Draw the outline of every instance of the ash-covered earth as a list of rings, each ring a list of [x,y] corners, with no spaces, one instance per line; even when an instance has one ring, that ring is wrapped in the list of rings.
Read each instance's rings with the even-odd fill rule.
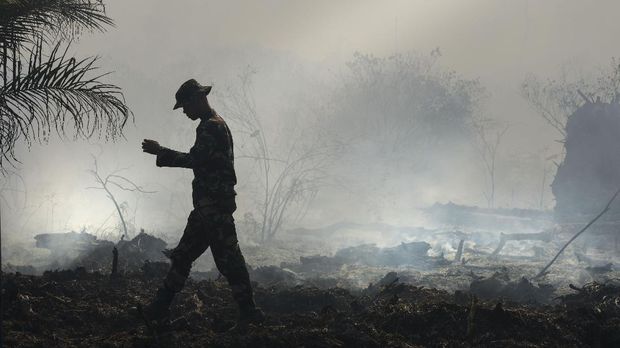
[[[223,279],[196,281],[191,279],[172,304],[172,326],[165,332],[151,332],[145,324],[128,313],[129,308],[150,298],[162,280],[139,272],[115,277],[79,270],[47,272],[41,276],[2,274],[2,312],[3,346],[10,347],[319,347],[458,347],[480,346],[497,347],[615,347],[620,346],[620,287],[614,284],[591,283],[557,299],[555,304],[519,303],[499,298],[483,299],[466,292],[451,292],[403,284],[395,274],[388,275],[382,282],[357,291],[335,288],[321,289],[307,285],[270,287],[256,286],[256,302],[266,313],[267,319],[263,326],[252,326],[246,331],[227,331],[235,320],[237,312],[227,284]]]

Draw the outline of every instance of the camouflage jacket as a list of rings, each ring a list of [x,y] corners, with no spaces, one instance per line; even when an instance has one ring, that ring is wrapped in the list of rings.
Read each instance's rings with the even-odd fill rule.
[[[192,184],[192,198],[195,207],[202,206],[207,202],[214,202],[232,198],[236,195],[234,187],[237,181],[234,166],[233,138],[227,125],[220,116],[215,114],[210,118],[201,120],[196,130],[196,141],[188,153],[180,152],[163,147],[157,155],[156,165],[160,167],[180,167],[193,169],[194,177]]]

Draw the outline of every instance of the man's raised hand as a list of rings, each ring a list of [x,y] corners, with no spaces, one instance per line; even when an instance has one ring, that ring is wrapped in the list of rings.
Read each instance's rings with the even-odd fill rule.
[[[158,153],[161,149],[162,148],[157,141],[152,140],[148,139],[144,139],[142,143],[142,150],[147,153],[157,155]]]

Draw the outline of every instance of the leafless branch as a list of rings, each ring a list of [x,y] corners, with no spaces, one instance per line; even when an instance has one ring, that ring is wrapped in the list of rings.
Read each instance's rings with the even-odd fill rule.
[[[601,217],[609,210],[612,203],[616,198],[620,192],[620,189],[618,189],[611,198],[603,210],[585,226],[578,232],[563,246],[549,263],[532,279],[537,279],[547,274],[548,269],[557,259],[561,254],[568,246],[572,242],[580,235],[584,232]]]
[[[114,171],[103,178],[99,172],[97,157],[91,154],[93,161],[93,169],[88,170],[93,176],[100,187],[86,187],[89,189],[96,189],[103,190],[107,193],[107,197],[111,200],[118,214],[120,220],[123,227],[124,237],[129,237],[126,223],[121,206],[112,192],[109,185],[113,185],[122,190],[127,191],[143,193],[154,193],[154,191],[147,191],[130,180],[123,176],[116,174],[123,169],[119,169]],[[129,187],[125,186],[118,182],[114,181],[115,179],[130,185]]]

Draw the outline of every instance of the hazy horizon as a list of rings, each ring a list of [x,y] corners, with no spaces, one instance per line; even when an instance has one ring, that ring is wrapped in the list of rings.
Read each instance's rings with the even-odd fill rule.
[[[90,232],[115,223],[114,208],[102,192],[86,188],[95,184],[87,170],[93,167],[91,155],[101,153],[98,161],[103,173],[126,167],[121,173],[155,194],[118,193],[137,227],[179,236],[191,205],[189,195],[191,174],[189,170],[156,168],[154,157],[143,154],[139,146],[143,138],[157,139],[162,145],[185,151],[192,145],[194,124],[172,108],[177,87],[189,77],[214,86],[211,102],[214,109],[222,111],[225,91],[239,85],[238,75],[249,66],[256,70],[253,80],[257,111],[276,146],[286,146],[287,136],[296,137],[291,129],[302,129],[318,119],[317,111],[336,102],[333,97],[349,74],[347,63],[355,59],[356,52],[384,59],[395,55],[429,57],[438,47],[440,54],[435,67],[441,72],[454,71],[460,80],[477,80],[487,95],[480,105],[480,115],[510,125],[499,150],[497,207],[538,208],[543,167],[536,164],[536,157],[561,153],[560,135],[537,114],[519,93],[520,84],[530,73],[543,80],[557,77],[563,65],[590,75],[608,67],[611,58],[620,56],[620,49],[612,43],[620,26],[615,17],[620,4],[609,0],[592,4],[576,1],[424,1],[241,1],[219,2],[191,0],[181,4],[162,1],[105,1],[107,13],[116,24],[105,33],[84,33],[72,47],[77,56],[100,56],[101,71],[113,71],[108,80],[122,88],[136,121],[127,125],[124,140],[109,144],[95,138],[85,141],[60,140],[56,135],[47,144],[17,145],[17,173],[24,179],[12,178],[8,186],[25,192],[5,191],[6,200],[2,202],[2,240],[27,239],[38,233],[86,229]],[[333,174],[350,186],[327,186],[319,191],[302,220],[292,222],[286,227],[327,225],[338,221],[383,222],[398,225],[424,225],[423,219],[414,209],[442,201],[485,206],[483,171],[474,149],[462,145],[455,150],[424,155],[433,160],[429,170],[387,170],[387,176],[359,157],[364,146],[360,145],[354,158],[361,160],[346,168],[347,160],[339,160]],[[256,195],[248,186],[256,179],[247,160],[237,158],[239,202],[238,219],[256,206]],[[553,208],[553,198],[547,185],[542,208]],[[377,145],[369,140],[368,150]],[[386,182],[374,180],[384,175]]]

